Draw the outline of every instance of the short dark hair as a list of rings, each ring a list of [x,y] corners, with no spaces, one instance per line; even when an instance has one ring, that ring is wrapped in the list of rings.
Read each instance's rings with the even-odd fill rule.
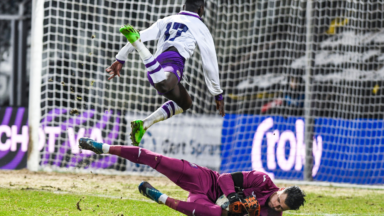
[[[286,188],[283,193],[287,194],[287,196],[285,200],[285,204],[292,210],[297,210],[301,207],[299,206],[304,206],[305,198],[303,198],[307,195],[297,186],[293,186]]]
[[[202,6],[204,6],[204,0],[186,0],[185,2],[185,6],[186,6],[185,10],[190,11],[196,11]]]

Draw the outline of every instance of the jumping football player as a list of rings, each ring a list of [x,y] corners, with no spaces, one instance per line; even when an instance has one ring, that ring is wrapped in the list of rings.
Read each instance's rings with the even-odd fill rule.
[[[216,102],[216,106],[221,116],[225,115],[224,110],[223,91],[220,87],[219,73],[215,47],[212,37],[206,25],[202,22],[201,17],[204,13],[204,0],[186,0],[183,10],[179,14],[170,16],[159,20],[149,28],[140,32],[140,33],[131,26],[127,25],[120,28],[120,32],[128,39],[129,43],[120,50],[116,57],[116,61],[106,70],[110,75],[109,80],[115,77],[116,75],[120,77],[120,70],[127,59],[128,54],[136,49],[144,63],[147,70],[147,77],[151,85],[157,90],[159,94],[164,96],[169,100],[153,113],[143,120],[132,121],[131,124],[132,129],[131,138],[133,145],[138,146],[146,130],[155,123],[165,120],[173,116],[184,112],[192,106],[192,101],[190,96],[184,87],[180,82],[183,76],[185,61],[191,57],[197,44],[201,53],[203,68],[206,83],[209,91],[215,98]],[[151,40],[158,40],[157,51],[154,57],[149,51],[143,43]]]
[[[284,188],[278,188],[265,173],[256,171],[247,171],[228,174],[220,174],[207,168],[196,165],[187,161],[167,157],[157,153],[152,152],[143,148],[132,146],[109,146],[111,145],[96,142],[88,138],[81,138],[79,141],[79,147],[83,149],[90,150],[98,154],[110,154],[119,156],[136,163],[148,165],[164,175],[181,188],[189,192],[188,201],[182,201],[174,199],[162,193],[153,187],[147,182],[142,182],[139,186],[139,191],[145,196],[160,204],[164,204],[173,209],[187,215],[201,216],[218,216],[222,215],[235,216],[243,215],[248,212],[250,216],[260,215],[265,216],[282,216],[282,211],[291,210],[297,210],[300,206],[304,205],[305,199],[305,195],[299,187],[295,186]],[[229,205],[229,211],[223,209],[219,206],[215,204],[217,199],[223,194],[228,197]]]

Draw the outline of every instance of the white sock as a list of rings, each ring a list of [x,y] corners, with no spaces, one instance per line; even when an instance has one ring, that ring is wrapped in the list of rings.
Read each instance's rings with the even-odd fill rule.
[[[149,74],[152,79],[154,83],[158,83],[162,81],[167,79],[166,75],[161,66],[149,51],[146,47],[141,41],[142,40],[137,40],[131,44],[135,47],[148,70]]]
[[[152,58],[152,55],[148,49],[146,47],[141,41],[141,39],[136,40],[134,43],[131,44],[135,47],[143,61],[144,61],[150,58],[151,56]]]
[[[167,199],[168,199],[168,196],[166,194],[162,194],[159,198],[159,202],[162,202],[160,203],[165,204]]]
[[[162,106],[149,116],[143,120],[143,126],[145,130],[146,130],[154,124],[160,121],[166,120],[174,115],[175,115],[179,114],[183,112],[183,109],[180,107],[174,102],[170,100],[171,101],[168,101],[164,104]]]
[[[149,75],[154,83],[158,83],[162,81],[167,79],[167,77],[162,67],[153,56],[151,56],[147,59],[142,61],[147,69]]]
[[[110,145],[106,144],[104,144],[103,143],[102,148],[103,153],[109,153]]]
[[[146,130],[154,124],[158,122],[162,121],[166,119],[166,114],[164,110],[161,107],[158,109],[149,116],[143,120],[143,126],[145,130]]]

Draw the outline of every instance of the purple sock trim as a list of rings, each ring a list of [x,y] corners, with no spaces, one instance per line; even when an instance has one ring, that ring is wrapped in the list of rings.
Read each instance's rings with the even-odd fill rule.
[[[217,95],[215,97],[216,101],[220,101],[224,99],[223,98],[222,94]]]
[[[126,62],[121,60],[117,59],[115,60],[117,61],[124,65],[125,63]]]
[[[172,115],[175,115],[175,110],[176,112],[174,102],[170,101],[169,103],[171,107],[173,112],[172,111]]]
[[[157,62],[157,60],[153,60],[153,61],[147,64],[145,64],[145,67],[148,68],[156,64]]]
[[[153,74],[159,72],[162,68],[160,64],[159,67],[152,71],[147,72],[150,74]]]
[[[168,108],[166,102],[162,107],[162,109],[166,111],[167,115],[167,118],[170,118],[171,114],[170,116],[170,110]]]

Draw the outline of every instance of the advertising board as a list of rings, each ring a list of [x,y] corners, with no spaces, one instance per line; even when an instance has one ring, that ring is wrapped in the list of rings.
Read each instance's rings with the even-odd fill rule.
[[[303,180],[305,154],[304,131],[305,124],[302,118],[293,117],[246,115],[234,115],[228,114],[225,118],[223,125],[222,140],[222,153],[221,172],[230,172],[252,170],[257,170],[265,172],[275,179]],[[383,128],[384,120],[359,119],[351,120],[324,118],[315,118],[313,149],[313,157],[314,161],[312,173],[313,180],[344,183],[367,184],[382,184],[384,178],[383,165],[384,145]]]
[[[140,146],[142,147],[169,157],[186,160],[192,163],[218,171],[220,168],[221,161],[220,156],[220,149],[221,145],[220,141],[221,137],[221,130],[223,122],[222,118],[217,116],[199,115],[190,116],[182,114],[158,123],[149,128],[143,138]],[[142,171],[153,172],[152,168],[142,165],[128,162],[127,169],[129,171]],[[144,119],[142,117],[127,115],[127,122],[137,119]],[[130,130],[127,131],[127,136],[129,136]]]
[[[23,107],[16,108],[10,107],[0,107],[0,119],[1,123],[0,128],[0,169],[21,169],[26,167],[29,136],[28,131],[28,110]]]

